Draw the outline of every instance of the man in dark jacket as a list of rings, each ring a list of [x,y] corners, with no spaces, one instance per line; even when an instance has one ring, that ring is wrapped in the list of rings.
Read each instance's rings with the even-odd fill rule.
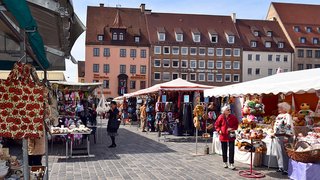
[[[109,118],[107,128],[108,135],[110,136],[112,143],[109,147],[110,148],[114,148],[116,147],[115,140],[115,136],[119,135],[117,133],[117,132],[119,128],[121,122],[119,118],[120,118],[120,113],[118,109],[117,108],[117,103],[114,101],[112,101],[111,104],[111,110],[107,113],[109,113]]]

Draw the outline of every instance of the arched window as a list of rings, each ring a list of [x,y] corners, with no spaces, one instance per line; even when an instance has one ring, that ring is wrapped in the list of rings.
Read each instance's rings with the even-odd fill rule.
[[[125,34],[121,33],[119,35],[119,40],[124,40],[124,35]]]
[[[118,36],[116,32],[114,32],[112,36],[113,41],[114,40],[117,40],[118,38]]]

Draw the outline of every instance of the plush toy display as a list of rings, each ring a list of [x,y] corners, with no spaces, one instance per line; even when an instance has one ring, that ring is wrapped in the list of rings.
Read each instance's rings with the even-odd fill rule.
[[[194,120],[193,118],[194,126],[195,128],[199,130],[200,128],[200,121],[202,120],[204,113],[204,107],[200,105],[197,105],[194,109],[193,113],[194,115]]]
[[[310,108],[310,105],[307,103],[303,103],[300,105],[300,109],[297,114],[295,118],[294,116],[294,122],[296,126],[305,126],[303,125],[312,126],[313,124],[313,120],[312,115],[313,117],[314,113]]]

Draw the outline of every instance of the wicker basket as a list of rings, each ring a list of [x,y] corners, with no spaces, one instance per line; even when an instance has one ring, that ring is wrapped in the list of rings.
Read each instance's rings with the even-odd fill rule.
[[[291,143],[287,143],[285,146],[286,151],[289,157],[294,160],[299,162],[308,163],[316,163],[320,162],[320,149],[305,151],[301,152],[297,152],[296,150],[298,146],[304,147],[310,146],[310,144],[304,141],[299,141],[294,145]]]

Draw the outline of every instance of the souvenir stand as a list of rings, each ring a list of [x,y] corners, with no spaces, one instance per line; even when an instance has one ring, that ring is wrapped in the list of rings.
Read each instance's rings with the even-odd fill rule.
[[[317,126],[320,126],[319,119],[319,112],[320,105],[319,101],[320,79],[320,69],[312,69],[292,72],[282,73],[255,80],[236,84],[203,91],[205,96],[226,97],[234,96],[237,97],[247,97],[248,101],[244,101],[243,106],[244,115],[241,123],[239,126],[238,140],[242,139],[261,139],[267,149],[259,149],[263,152],[263,159],[267,159],[267,161],[262,160],[264,165],[270,165],[270,156],[272,161],[276,161],[274,157],[278,154],[274,151],[276,143],[269,136],[272,132],[272,124],[277,114],[277,106],[278,102],[287,102],[292,105],[292,114],[294,122],[295,140],[294,144],[287,144],[286,149],[290,158],[289,167],[289,177],[296,180],[299,175],[301,179],[309,179],[306,177],[316,176],[315,169],[319,171],[320,136],[319,131]],[[251,150],[253,143],[240,141],[238,142],[239,149],[246,149]],[[246,177],[256,175],[249,170],[245,175]],[[235,161],[239,155],[236,150],[235,157]],[[255,152],[252,157],[255,161]],[[256,112],[262,113],[262,119],[260,114]],[[215,147],[219,148],[219,144]],[[254,111],[254,114],[249,113]]]
[[[73,150],[81,150],[85,149],[88,156],[90,156],[90,140],[89,135],[93,134],[95,137],[95,132],[97,128],[97,114],[95,111],[94,90],[103,84],[99,83],[81,83],[59,82],[54,82],[52,86],[58,102],[59,120],[58,126],[52,126],[50,130],[53,136],[62,136],[66,138],[66,156],[71,157],[79,154],[73,154]],[[86,139],[86,148],[74,148],[74,146],[80,145],[83,139]],[[70,153],[69,150],[69,144],[70,146]]]

